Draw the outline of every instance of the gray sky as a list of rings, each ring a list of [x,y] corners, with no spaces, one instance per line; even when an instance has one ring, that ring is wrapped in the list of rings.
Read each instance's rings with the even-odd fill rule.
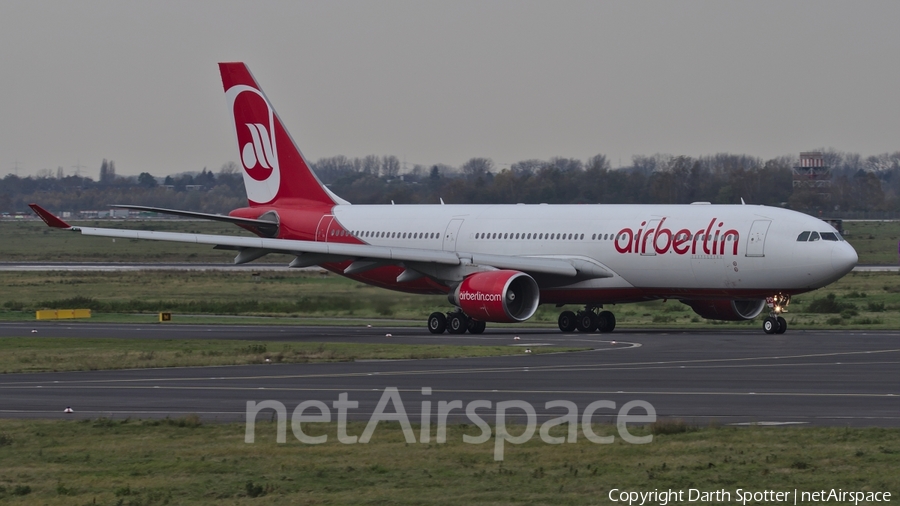
[[[155,175],[218,167],[239,157],[216,63],[220,61],[246,61],[307,158],[394,154],[410,163],[459,165],[471,157],[490,157],[500,166],[529,158],[608,156],[614,166],[628,163],[634,154],[708,155],[723,151],[769,158],[824,146],[867,155],[900,150],[900,2],[770,1],[737,2],[699,1],[586,2],[460,1],[271,2],[201,1],[27,1],[0,2],[0,174],[10,173],[18,160],[21,175],[63,166],[69,174],[80,160],[85,174],[97,178],[102,158],[114,159],[120,176],[147,171]]]

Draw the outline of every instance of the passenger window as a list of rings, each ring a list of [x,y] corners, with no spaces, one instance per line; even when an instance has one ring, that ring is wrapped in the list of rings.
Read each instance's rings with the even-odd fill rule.
[[[835,233],[829,232],[824,232],[820,234],[822,239],[824,240],[831,241],[838,241],[838,239]]]
[[[808,240],[810,233],[809,231],[804,231],[798,236],[797,241],[800,242],[804,242]]]
[[[814,231],[810,233],[810,236],[809,241],[818,241],[820,238],[818,233]]]

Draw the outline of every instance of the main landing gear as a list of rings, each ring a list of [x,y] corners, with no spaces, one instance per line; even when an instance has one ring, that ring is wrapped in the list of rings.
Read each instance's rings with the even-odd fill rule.
[[[769,316],[763,320],[763,329],[766,334],[784,334],[787,328],[787,323],[780,313],[788,311],[786,309],[790,302],[790,295],[777,294],[771,297],[767,297],[766,302],[770,309]]]
[[[468,331],[470,334],[480,334],[484,332],[486,325],[485,321],[474,320],[461,311],[457,310],[446,314],[439,312],[435,312],[430,315],[427,323],[429,331],[434,334],[442,334],[445,330],[452,334],[462,334]]]
[[[591,306],[587,306],[577,313],[570,311],[565,311],[561,313],[558,320],[558,324],[561,331],[568,333],[577,330],[580,332],[591,332],[598,331],[602,333],[612,332],[616,325],[616,320],[614,315],[609,311],[603,311],[597,312],[598,308]]]

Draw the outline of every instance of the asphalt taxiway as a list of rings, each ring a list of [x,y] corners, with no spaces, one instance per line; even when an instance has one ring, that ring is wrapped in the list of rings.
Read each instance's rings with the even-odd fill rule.
[[[546,329],[489,329],[484,335],[435,336],[420,328],[350,326],[346,327],[306,327],[195,325],[127,325],[56,322],[0,324],[0,336],[67,337],[118,337],[132,339],[187,339],[208,338],[271,341],[348,342],[430,344],[438,343],[509,345],[515,354],[507,357],[302,364],[275,364],[244,366],[20,374],[0,375],[0,417],[52,418],[73,417],[144,418],[198,414],[206,420],[244,421],[248,401],[276,400],[285,405],[289,413],[303,400],[319,400],[331,406],[342,392],[360,405],[348,412],[351,419],[367,420],[387,387],[397,387],[411,421],[418,420],[423,401],[461,401],[463,406],[475,400],[500,401],[523,400],[535,406],[539,419],[561,416],[560,409],[544,410],[545,402],[556,400],[573,401],[580,411],[596,400],[612,401],[619,407],[632,400],[648,401],[660,417],[680,418],[694,422],[876,426],[900,426],[900,332],[824,331],[790,331],[783,335],[765,335],[760,329],[693,331],[619,331],[612,334],[566,334]],[[524,349],[548,345],[587,347],[592,351],[554,354],[525,354]],[[612,421],[615,411],[601,408],[593,421]],[[465,421],[464,411],[455,410],[449,419]],[[62,413],[70,405],[75,413]]]

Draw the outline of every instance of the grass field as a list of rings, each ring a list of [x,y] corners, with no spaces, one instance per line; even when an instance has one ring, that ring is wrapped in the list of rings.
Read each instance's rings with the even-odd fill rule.
[[[446,297],[412,295],[368,286],[336,275],[305,272],[264,272],[257,279],[245,272],[200,271],[56,272],[0,272],[0,284],[7,288],[0,293],[0,320],[33,321],[36,309],[91,308],[96,315],[93,321],[155,323],[159,311],[175,312],[175,321],[183,323],[226,323],[331,324],[358,325],[388,321],[391,325],[420,326],[430,312],[448,310]],[[900,276],[896,273],[852,273],[826,288],[794,297],[786,317],[792,329],[852,328],[875,329],[900,329]],[[759,322],[717,322],[704,320],[692,312],[688,306],[673,300],[611,306],[622,328],[708,328],[715,326],[742,328],[758,327]],[[560,310],[552,306],[541,306],[529,325],[554,327]],[[817,299],[828,299],[829,295],[835,296],[833,304],[816,303]],[[350,318],[342,322],[331,318]]]
[[[194,262],[199,263],[232,263],[235,253],[231,251],[215,250],[210,246],[182,243],[128,239],[117,239],[83,236],[79,233],[48,228],[41,220],[19,221],[0,221],[0,242],[3,246],[3,262],[115,262],[138,263],[149,262],[172,263]],[[106,228],[124,228],[173,232],[200,233],[255,236],[249,232],[230,224],[208,221],[178,220],[152,220],[148,221],[128,220],[94,220],[90,221],[71,221],[72,225]],[[286,264],[293,258],[283,255],[271,255],[257,261],[262,262],[273,261]]]
[[[293,438],[289,429],[287,443],[276,444],[274,423],[257,421],[255,444],[244,443],[244,424],[203,424],[194,416],[171,420],[0,421],[0,500],[5,504],[118,504],[145,505],[168,504],[522,504],[609,504],[610,489],[645,491],[692,488],[730,491],[734,503],[736,490],[814,491],[835,489],[892,492],[894,502],[900,489],[900,429],[882,429],[725,427],[697,429],[675,423],[657,423],[653,442],[642,445],[626,444],[611,426],[593,427],[597,435],[616,435],[615,444],[589,443],[580,432],[577,443],[550,445],[535,437],[523,445],[506,445],[504,462],[492,460],[493,440],[478,445],[462,443],[462,436],[480,434],[476,426],[449,425],[444,444],[407,444],[397,423],[380,423],[368,444],[343,445],[337,442],[335,424],[305,424],[304,431],[311,435],[329,435],[325,445],[305,445]],[[347,433],[359,436],[365,424],[350,423]],[[629,427],[635,435],[648,434],[652,428]],[[524,429],[511,425],[509,432],[516,436]],[[689,429],[682,433],[666,430],[672,426]]]
[[[426,359],[435,358],[478,357],[523,354],[526,348],[506,346],[465,346],[344,343],[296,343],[201,339],[196,340],[124,339],[80,339],[24,337],[0,338],[0,373],[15,373],[169,367],[212,366],[275,363],[298,363],[367,360]],[[573,351],[585,348],[557,347],[536,347],[528,352],[533,354]]]
[[[19,262],[30,261],[99,262],[209,262],[232,263],[234,252],[211,249],[212,247],[180,243],[85,237],[76,233],[50,229],[42,221],[0,220],[0,242],[3,246],[3,261]],[[853,221],[844,223],[846,238],[857,250],[860,264],[885,264],[896,265],[898,261],[898,241],[900,237],[900,222],[871,222]],[[73,221],[72,225],[112,228],[128,228],[177,232],[241,235],[252,236],[249,232],[229,224],[208,221],[166,220],[139,221],[135,220],[95,220],[91,221]],[[285,255],[270,255],[258,261],[288,264],[292,258]]]
[[[867,222],[860,221],[844,222],[845,239],[857,250],[860,264],[898,265],[898,241],[900,241],[900,221],[890,221],[886,222],[878,221]]]

